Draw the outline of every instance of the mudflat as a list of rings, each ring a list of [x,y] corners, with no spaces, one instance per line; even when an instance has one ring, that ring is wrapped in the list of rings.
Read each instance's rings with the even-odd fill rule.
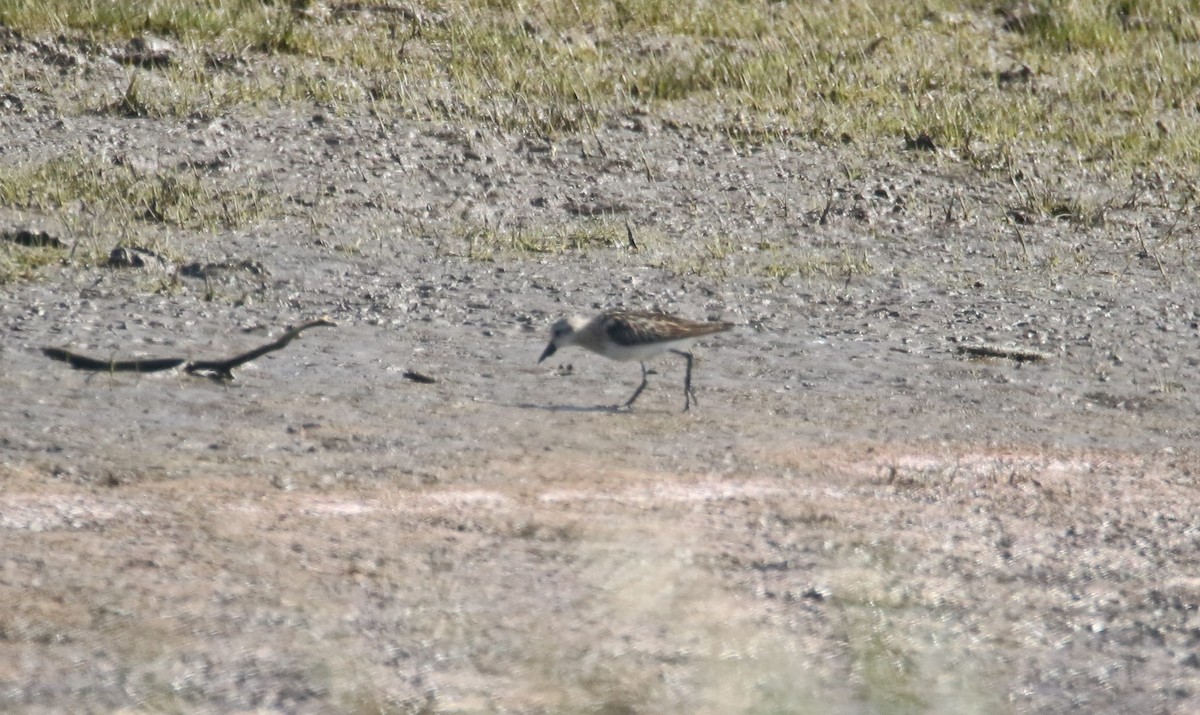
[[[118,224],[67,198],[60,212],[0,207],[5,231],[47,232],[61,247],[6,241],[6,260],[46,251],[39,267],[0,285],[0,705],[6,711],[563,713],[904,712],[1189,712],[1200,695],[1200,506],[1196,478],[1200,319],[1190,187],[1149,173],[1117,180],[1083,163],[1027,163],[1019,180],[967,167],[951,152],[895,141],[841,146],[800,136],[734,137],[674,115],[628,112],[587,131],[539,138],[490,126],[299,101],[243,107],[209,118],[60,112],[54,95],[23,84],[0,118],[7,168],[78,156],[124,178],[184,173],[213,204],[243,219],[158,220],[171,187],[161,182],[143,220]],[[696,348],[696,405],[683,414],[683,360],[659,358],[634,409],[614,410],[640,382],[639,367],[572,350],[536,364],[556,318],[608,309],[653,310],[738,325]],[[290,326],[324,315],[334,320],[216,381],[175,369],[151,374],[76,370],[40,352],[54,346],[102,359],[223,358],[272,341]],[[1098,210],[1090,215],[1030,212],[1030,187],[1049,187]],[[124,70],[96,71],[97,90],[121,95]],[[13,61],[46,62],[17,39],[9,39]],[[105,256],[122,246],[142,257],[139,266]]]

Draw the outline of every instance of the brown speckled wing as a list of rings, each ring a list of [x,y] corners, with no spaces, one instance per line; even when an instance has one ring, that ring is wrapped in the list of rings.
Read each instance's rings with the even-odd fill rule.
[[[624,346],[634,346],[652,343],[698,337],[728,330],[733,326],[728,323],[715,323],[691,321],[660,313],[619,312],[606,315],[603,327],[604,332],[614,343]]]

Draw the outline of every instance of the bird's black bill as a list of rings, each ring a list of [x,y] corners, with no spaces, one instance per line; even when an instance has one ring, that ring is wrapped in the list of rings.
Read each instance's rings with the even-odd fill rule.
[[[540,357],[538,361],[539,363],[543,361],[554,354],[557,350],[557,346],[552,342],[546,348]]]

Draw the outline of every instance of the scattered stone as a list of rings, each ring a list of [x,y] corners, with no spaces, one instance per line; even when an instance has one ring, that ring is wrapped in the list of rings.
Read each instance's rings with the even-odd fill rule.
[[[180,266],[178,273],[182,277],[202,279],[215,277],[218,273],[236,271],[245,271],[257,276],[270,275],[261,262],[245,259],[238,261],[229,260],[225,261],[203,263],[199,262],[191,262]]]
[[[593,217],[611,215],[619,213],[627,213],[630,207],[619,201],[610,202],[604,201],[580,202],[568,201],[564,204],[564,210],[573,215],[583,217]]]
[[[112,54],[113,59],[124,64],[147,68],[160,68],[170,66],[174,61],[177,49],[174,44],[165,39],[151,36],[132,38],[125,47]]]
[[[166,258],[151,250],[136,246],[118,246],[111,251],[105,265],[110,268],[156,268],[165,270],[169,267],[170,263]]]
[[[45,231],[31,231],[27,229],[21,229],[14,231],[0,232],[0,239],[22,246],[39,248],[44,247],[60,249],[67,248],[62,242]]]
[[[922,131],[914,137],[910,136],[906,133],[905,138],[905,148],[908,150],[931,151],[936,151],[937,147],[932,137],[926,132]]]
[[[1031,349],[1015,347],[992,345],[979,345],[975,346],[958,346],[958,353],[977,358],[1002,358],[1012,360],[1019,363],[1030,362],[1039,362],[1048,360],[1050,356],[1046,353]]]
[[[1027,83],[1033,78],[1034,74],[1032,70],[1029,66],[1023,64],[1018,67],[1013,69],[998,72],[996,76],[997,84],[1001,86],[1017,83]]]
[[[16,114],[23,113],[25,109],[24,103],[18,95],[11,93],[0,94],[0,111]]]

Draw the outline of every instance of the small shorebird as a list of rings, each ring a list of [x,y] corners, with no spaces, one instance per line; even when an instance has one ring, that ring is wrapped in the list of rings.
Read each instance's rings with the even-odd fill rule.
[[[638,360],[642,369],[642,382],[632,395],[622,406],[630,407],[647,385],[647,372],[644,361],[668,351],[686,358],[687,368],[684,384],[685,392],[685,412],[696,399],[691,386],[693,358],[690,348],[694,341],[705,336],[730,330],[735,325],[725,322],[700,322],[684,319],[661,313],[643,312],[607,311],[592,318],[577,317],[560,319],[552,326],[550,342],[539,359],[539,363],[551,356],[560,348],[576,345],[614,360],[623,361]]]

